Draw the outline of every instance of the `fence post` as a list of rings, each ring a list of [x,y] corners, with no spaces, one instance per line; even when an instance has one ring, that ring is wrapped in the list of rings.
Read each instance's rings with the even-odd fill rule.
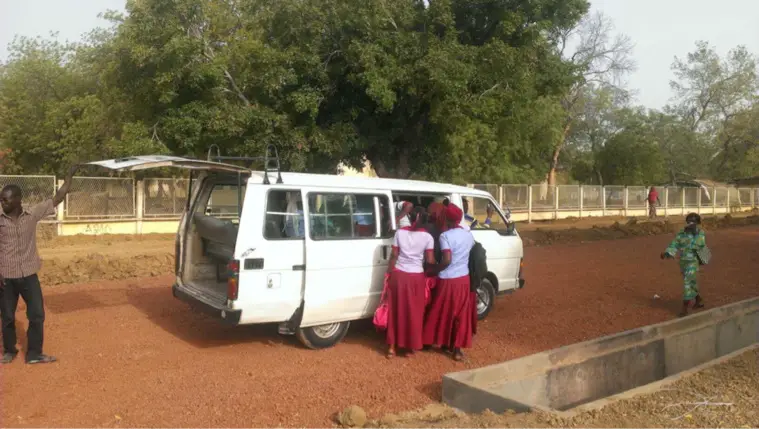
[[[145,199],[145,186],[144,180],[140,179],[140,180],[135,181],[136,191],[136,229],[137,234],[142,234],[143,228],[144,205]]]
[[[665,219],[669,215],[668,208],[668,203],[669,187],[665,187],[664,190],[665,190],[664,195],[665,199],[664,212]]]
[[[532,185],[528,185],[527,187],[528,193],[528,202],[527,200],[528,206],[528,223],[532,223]]]
[[[56,228],[57,236],[63,236],[63,223],[65,219],[65,210],[68,203],[68,195],[66,195],[65,201],[61,202],[57,208],[56,206]],[[54,195],[57,191],[58,187],[55,185],[62,186],[63,184],[63,179],[59,182],[57,178],[54,178],[53,185],[54,183]]]
[[[504,194],[503,187],[502,185],[498,185],[498,202],[501,209],[502,211],[504,208],[503,196]]]
[[[583,207],[584,195],[583,189],[584,191],[584,185],[580,185],[579,188],[579,218],[581,219],[583,216]]]
[[[602,186],[601,188],[602,208],[602,216],[605,217],[606,215],[606,199],[605,186]]]
[[[554,185],[554,204],[555,208],[554,213],[554,220],[558,220],[559,212],[559,189],[558,185]]]
[[[681,190],[681,198],[682,214],[685,215],[686,213],[686,208],[685,210],[686,205],[685,196],[685,187],[682,187]]]
[[[716,215],[717,188],[716,186],[713,186],[712,193],[712,214],[715,215]]]
[[[625,217],[629,217],[629,191],[628,186],[625,186],[624,191],[624,209]]]
[[[727,187],[726,189],[727,191],[726,200],[727,214],[732,213],[732,211],[730,199],[730,187]]]
[[[700,214],[701,214],[702,199],[702,191],[701,187],[698,188],[697,201],[697,213]]]
[[[756,203],[755,200],[755,196],[757,189],[755,188],[751,188],[750,193],[750,204],[752,209],[754,208]]]

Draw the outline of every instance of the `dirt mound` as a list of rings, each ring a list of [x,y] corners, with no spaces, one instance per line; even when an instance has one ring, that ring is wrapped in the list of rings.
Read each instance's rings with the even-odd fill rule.
[[[623,225],[617,222],[610,226],[601,226],[595,225],[591,228],[587,229],[572,228],[565,230],[546,230],[538,229],[534,231],[527,231],[521,234],[524,240],[525,246],[536,246],[566,243],[580,243],[589,241],[593,241],[617,239],[636,236],[658,235],[676,232],[677,228],[676,225],[667,221],[645,222],[629,221]]]
[[[549,413],[541,412],[498,414],[488,411],[478,415],[468,415],[439,404],[432,404],[420,410],[388,415],[368,422],[367,427],[394,427],[403,428],[426,427],[450,428],[459,427],[745,427],[759,427],[759,412],[756,408],[759,395],[759,350],[755,349],[720,365],[715,366],[683,379],[669,387],[654,393],[616,402],[602,408],[581,413],[572,418],[561,418]]]
[[[609,226],[601,226],[595,225],[591,228],[586,229],[572,228],[565,230],[544,230],[539,228],[534,231],[525,231],[520,233],[526,246],[539,246],[555,244],[574,243],[625,238],[630,237],[669,234],[675,233],[684,226],[684,221],[680,220],[676,221],[665,220],[661,221],[639,221],[633,217],[623,223],[617,222]],[[759,224],[759,216],[753,216],[736,218],[729,215],[721,217],[703,217],[702,226],[706,231],[738,226],[755,225]]]
[[[147,255],[137,255],[129,257],[111,257],[98,253],[94,253],[81,257],[76,257],[64,260],[58,259],[43,260],[43,266],[40,275],[41,282],[46,286],[50,286],[62,284],[80,283],[98,280],[118,280],[138,277],[151,277],[173,273],[174,255],[170,253]]]

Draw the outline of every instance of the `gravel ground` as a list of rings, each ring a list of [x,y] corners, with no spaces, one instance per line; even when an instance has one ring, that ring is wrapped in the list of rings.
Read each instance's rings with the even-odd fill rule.
[[[759,427],[759,351],[754,349],[720,365],[709,368],[679,381],[657,392],[617,402],[598,410],[582,413],[570,419],[557,418],[547,413],[501,414],[488,412],[478,415],[467,415],[435,403],[421,410],[397,414],[388,414],[377,420],[368,422],[369,427],[379,426],[408,428],[419,427],[452,428],[457,427],[587,427],[600,428],[620,427],[727,428],[746,428]]]
[[[59,357],[61,362],[48,366],[25,366],[20,360],[0,369],[3,427],[132,427],[165,426],[176,427],[331,426],[334,413],[351,404],[361,404],[372,417],[412,409],[440,400],[440,384],[443,373],[490,364],[672,318],[679,307],[681,283],[676,262],[657,259],[671,237],[663,235],[579,244],[564,244],[526,249],[526,288],[500,300],[486,321],[481,325],[466,363],[456,363],[441,355],[432,353],[386,361],[381,351],[382,339],[367,322],[353,324],[345,342],[326,351],[304,350],[292,337],[279,337],[274,326],[226,327],[193,311],[171,295],[172,276],[164,276],[61,285],[46,290],[46,351]],[[759,227],[747,227],[710,232],[707,239],[715,257],[701,275],[702,290],[708,306],[713,307],[759,295],[757,275]],[[22,305],[18,314],[20,338],[24,338],[25,319]],[[142,246],[138,240],[129,246]]]

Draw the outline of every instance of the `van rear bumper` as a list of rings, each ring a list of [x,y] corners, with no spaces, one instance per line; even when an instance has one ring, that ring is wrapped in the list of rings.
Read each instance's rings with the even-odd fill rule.
[[[224,306],[212,303],[176,284],[175,283],[172,287],[173,296],[189,304],[193,307],[205,313],[220,319],[227,323],[235,325],[239,324],[241,316],[242,310],[238,310],[230,309]]]

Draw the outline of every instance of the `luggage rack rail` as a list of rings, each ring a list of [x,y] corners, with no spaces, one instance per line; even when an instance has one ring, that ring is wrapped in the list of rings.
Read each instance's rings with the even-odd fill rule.
[[[212,144],[209,148],[207,156],[207,160],[213,162],[238,161],[246,162],[248,169],[252,167],[253,163],[258,162],[263,162],[264,168],[264,176],[263,183],[267,185],[271,184],[269,174],[277,174],[276,184],[283,184],[281,173],[281,165],[277,147],[273,144],[268,144],[265,155],[261,157],[224,156],[220,155],[220,149],[218,145]],[[213,154],[215,148],[216,155]]]

